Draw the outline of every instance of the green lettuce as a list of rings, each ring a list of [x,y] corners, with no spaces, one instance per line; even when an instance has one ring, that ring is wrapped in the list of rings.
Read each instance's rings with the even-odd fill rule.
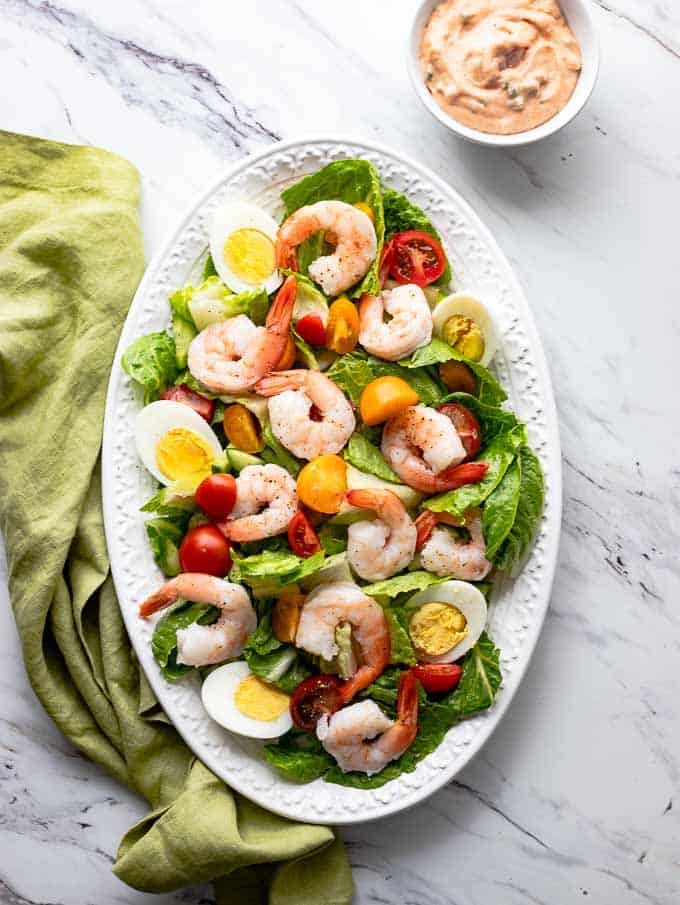
[[[450,394],[444,398],[443,402],[457,402],[470,409],[476,416],[480,425],[483,443],[487,445],[498,435],[512,430],[522,424],[517,418],[514,413],[501,408],[496,405],[485,403],[471,395],[461,392]]]
[[[211,276],[217,276],[217,273],[212,256],[209,252],[204,264],[202,275],[203,280],[205,280]]]
[[[143,388],[145,405],[159,398],[166,389],[173,384],[177,374],[176,352],[174,339],[165,332],[146,334],[134,341],[123,354],[121,364],[128,375]]]
[[[287,693],[291,693],[297,685],[311,674],[311,670],[295,648],[279,641],[273,633],[271,621],[272,605],[270,601],[262,601],[259,606],[259,616],[257,629],[249,636],[243,651],[243,655],[253,673],[263,680]]]
[[[544,497],[544,481],[540,463],[534,452],[526,445],[519,450],[518,459],[520,470],[520,484],[516,514],[514,522],[498,553],[496,564],[503,571],[510,571],[516,567],[523,557],[531,542],[542,513]]]
[[[170,298],[171,307],[182,319],[189,322],[200,331],[212,323],[219,322],[241,314],[247,315],[253,322],[259,325],[264,324],[269,306],[268,296],[264,288],[235,294],[216,276],[208,276],[198,287],[188,286],[176,291]]]
[[[166,486],[159,489],[155,495],[151,498],[140,508],[140,512],[148,512],[155,513],[159,516],[171,519],[180,524],[186,524],[191,515],[196,511],[197,505],[193,495],[174,491],[172,487]]]
[[[346,551],[347,547],[347,529],[343,526],[325,522],[318,531],[318,536],[324,553],[329,557]]]
[[[454,516],[461,517],[468,509],[480,506],[498,485],[515,457],[519,448],[526,443],[526,430],[524,425],[519,424],[511,430],[496,435],[489,445],[478,454],[478,461],[486,462],[490,467],[481,482],[466,485],[426,500],[423,506],[436,512],[446,512]]]
[[[429,572],[419,570],[362,586],[362,591],[370,596],[394,598],[401,594],[423,590],[431,585],[440,583],[443,579]]]
[[[272,464],[276,464],[282,467],[295,477],[297,476],[302,466],[301,462],[286,449],[280,442],[273,433],[269,419],[265,418],[261,422],[262,436],[265,446],[260,455],[264,462]]]
[[[378,244],[376,258],[368,272],[352,295],[358,296],[365,292],[374,294],[379,291],[378,270],[384,235],[384,223],[382,195],[377,171],[369,161],[357,159],[347,159],[333,162],[295,184],[282,192],[281,197],[285,206],[285,217],[289,216],[301,207],[323,200],[341,200],[350,204],[365,203],[373,210],[375,231]],[[323,238],[317,234],[298,248],[298,266],[304,275],[312,260],[324,253]]]
[[[285,586],[296,583],[318,571],[323,566],[325,557],[323,551],[306,558],[299,557],[291,552],[266,550],[261,553],[239,558],[232,550],[234,563],[230,575],[232,581],[248,584],[259,595],[274,596]]]
[[[500,652],[488,635],[484,631],[475,645],[466,655],[462,663],[463,672],[457,687],[437,703],[456,721],[489,708],[493,704],[502,681],[500,666]]]
[[[409,230],[419,230],[433,236],[441,243],[441,237],[423,210],[414,204],[404,195],[392,189],[383,188],[383,205],[385,225],[385,241],[388,241],[395,232],[401,232]],[[448,286],[452,277],[450,265],[447,259],[446,267],[441,277],[433,285]]]
[[[175,681],[192,671],[193,667],[177,663],[177,639],[176,634],[179,629],[184,629],[193,623],[208,624],[215,622],[219,615],[219,610],[215,607],[181,601],[161,617],[155,628],[151,643],[152,654],[159,664],[163,675],[169,681]]]
[[[264,751],[265,759],[290,780],[301,783],[310,782],[322,776],[333,765],[333,760],[322,747],[321,743],[314,735],[291,730],[276,743],[265,746]]]
[[[344,459],[361,471],[374,475],[386,481],[401,484],[403,483],[399,477],[390,467],[385,460],[380,450],[364,436],[355,432],[350,438],[344,453]]]
[[[320,370],[319,364],[311,346],[293,329],[292,332],[297,351],[296,358],[307,368],[311,370]]]
[[[337,358],[327,372],[327,376],[342,388],[355,405],[358,405],[361,394],[368,383],[381,376],[396,376],[406,381],[417,393],[421,402],[427,405],[437,405],[445,395],[442,389],[424,368],[411,370],[403,368],[397,363],[383,361],[367,354],[360,349]]]
[[[173,518],[162,517],[146,521],[144,525],[156,564],[167,577],[173,577],[180,573],[179,552],[179,546],[186,530]]]
[[[442,339],[433,337],[430,343],[414,352],[409,358],[399,361],[399,365],[408,369],[426,367],[453,360],[465,363],[474,374],[477,380],[477,390],[476,397],[483,403],[493,406],[497,406],[506,399],[507,395],[498,382],[487,368],[476,362],[468,360]]]
[[[487,498],[483,509],[482,518],[483,530],[486,546],[486,555],[490,562],[494,560],[499,550],[512,528],[516,517],[520,496],[521,474],[521,467],[519,458],[515,458],[498,485]]]
[[[400,665],[411,666],[416,664],[416,658],[412,643],[408,633],[398,618],[397,612],[389,607],[385,607],[384,610],[390,632],[391,643],[390,664],[395,665]]]

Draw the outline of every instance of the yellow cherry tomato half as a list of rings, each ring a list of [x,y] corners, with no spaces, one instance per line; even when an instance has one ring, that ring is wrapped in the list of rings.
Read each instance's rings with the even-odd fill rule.
[[[384,376],[371,381],[362,392],[359,403],[359,409],[362,420],[367,426],[376,425],[387,420],[409,406],[416,405],[419,401],[418,395],[404,379],[393,376]]]
[[[295,361],[297,350],[293,337],[289,333],[284,351],[275,369],[276,371],[288,370],[292,367]]]
[[[357,345],[359,334],[359,315],[356,307],[346,296],[341,296],[330,305],[326,333],[326,347],[339,354],[345,354],[351,352]]]
[[[223,425],[226,437],[233,446],[246,453],[255,454],[261,451],[263,446],[259,423],[254,415],[244,406],[240,404],[234,404],[226,407],[223,418]]]
[[[367,203],[363,202],[356,202],[353,206],[368,216],[372,223],[375,223],[375,216],[372,208]]]
[[[342,496],[347,486],[345,461],[337,455],[320,455],[306,464],[300,472],[297,479],[297,488],[299,497],[302,503],[314,510],[328,514],[336,513],[339,509],[342,501]]]

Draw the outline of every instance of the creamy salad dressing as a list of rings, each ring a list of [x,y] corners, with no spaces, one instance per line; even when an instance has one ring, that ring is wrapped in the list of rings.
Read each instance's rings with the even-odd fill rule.
[[[441,108],[462,124],[486,133],[509,134],[527,131],[552,118],[566,105],[574,90],[581,68],[580,49],[555,0],[445,0],[434,9],[424,32],[420,49],[420,63],[426,86]]]

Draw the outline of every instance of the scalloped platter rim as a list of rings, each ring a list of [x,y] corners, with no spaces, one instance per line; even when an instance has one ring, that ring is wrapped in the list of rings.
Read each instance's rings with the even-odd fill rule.
[[[313,823],[347,824],[381,818],[415,805],[452,780],[483,745],[507,709],[527,667],[547,611],[558,550],[561,513],[560,445],[555,407],[544,352],[525,297],[508,262],[486,227],[459,194],[431,171],[402,154],[368,141],[334,137],[284,141],[235,163],[190,207],[148,268],[133,300],[117,349],[107,395],[102,460],[104,521],[113,577],[120,606],[135,652],[163,709],[195,754],[231,787],[262,806],[285,817]],[[250,200],[280,215],[280,190],[335,159],[360,156],[373,162],[385,184],[404,193],[425,210],[440,233],[452,265],[455,288],[477,292],[493,312],[501,339],[494,366],[516,412],[527,424],[530,440],[543,465],[546,487],[545,507],[536,539],[517,577],[497,580],[489,621],[489,632],[500,649],[503,684],[493,708],[452,728],[440,746],[409,772],[375,790],[360,790],[318,781],[297,785],[280,776],[263,758],[260,743],[232,735],[212,721],[202,708],[198,678],[192,677],[173,685],[164,680],[150,650],[153,621],[139,619],[136,606],[163,581],[148,546],[139,507],[153,493],[153,481],[138,462],[134,441],[134,417],[140,403],[120,365],[121,354],[131,341],[148,331],[165,329],[169,321],[168,295],[183,283],[205,250],[208,218],[224,200]]]

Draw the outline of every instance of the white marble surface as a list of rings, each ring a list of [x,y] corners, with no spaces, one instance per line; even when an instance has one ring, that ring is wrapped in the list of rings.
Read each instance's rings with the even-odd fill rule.
[[[331,130],[375,138],[418,157],[458,188],[492,229],[517,269],[532,304],[551,364],[561,422],[565,485],[564,534],[551,609],[528,676],[502,725],[480,755],[453,784],[408,814],[344,831],[355,870],[359,905],[513,905],[588,902],[609,905],[671,905],[680,901],[680,733],[677,668],[680,649],[677,548],[680,525],[680,460],[676,365],[680,336],[678,251],[680,195],[680,11],[677,0],[596,0],[604,56],[599,84],[585,112],[560,135],[538,146],[509,153],[481,150],[457,141],[420,107],[407,81],[404,59],[405,29],[415,1],[250,0],[246,3],[170,0],[120,0],[112,4],[83,0],[3,0],[0,4],[0,127],[111,148],[135,162],[144,177],[143,217],[148,254],[155,252],[168,225],[224,163],[278,138]],[[3,581],[0,640],[0,902],[72,905],[156,902],[209,902],[209,889],[191,890],[154,899],[127,889],[109,873],[118,838],[145,806],[77,754],[52,727],[26,683]]]

